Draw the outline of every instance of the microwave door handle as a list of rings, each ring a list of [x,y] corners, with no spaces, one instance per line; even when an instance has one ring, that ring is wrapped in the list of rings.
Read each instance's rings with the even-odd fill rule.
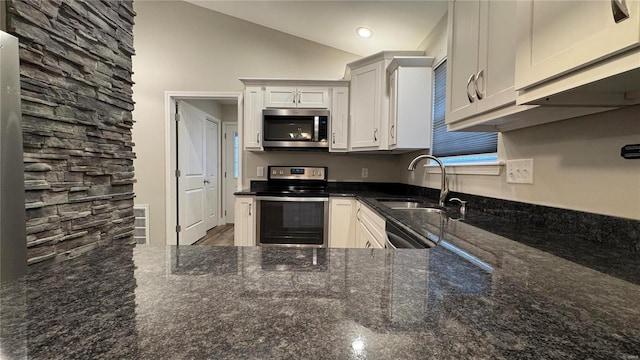
[[[313,141],[319,141],[319,127],[320,117],[318,116],[314,116],[314,126]]]

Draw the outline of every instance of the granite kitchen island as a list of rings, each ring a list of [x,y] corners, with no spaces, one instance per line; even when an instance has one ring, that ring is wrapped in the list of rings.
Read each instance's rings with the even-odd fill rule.
[[[559,256],[560,252],[544,251],[458,220],[449,222],[445,238],[451,246],[420,250],[327,249],[303,250],[277,248],[188,246],[159,248],[146,245],[111,244],[64,262],[33,265],[24,280],[2,286],[2,358],[57,359],[121,358],[136,359],[486,359],[637,359],[640,355],[640,280],[637,256],[606,255],[594,245],[575,246],[571,256]],[[417,224],[423,220],[399,217],[395,220]],[[539,239],[549,235],[532,233],[528,236]]]

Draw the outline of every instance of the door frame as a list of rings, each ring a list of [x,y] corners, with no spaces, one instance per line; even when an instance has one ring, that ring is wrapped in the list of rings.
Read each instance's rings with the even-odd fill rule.
[[[174,121],[175,103],[176,100],[192,99],[211,100],[236,100],[238,109],[238,124],[242,124],[241,120],[243,116],[243,96],[242,92],[187,91],[165,91],[165,172],[165,225],[166,245],[178,245],[176,228],[178,223],[177,214],[177,183],[175,175],[176,166],[177,162],[176,155],[177,150],[175,125]],[[238,188],[241,188],[242,168],[242,163],[243,155],[239,156],[239,167]],[[240,148],[243,148],[242,130],[239,125],[239,134]]]
[[[225,146],[226,144],[223,137],[222,152],[222,171],[232,170],[234,168],[227,162],[228,158],[226,152]],[[239,147],[241,143],[240,135],[239,122],[222,122],[222,133],[225,134],[227,133],[228,127],[233,126],[238,129],[238,133]],[[221,187],[224,198],[223,202],[225,212],[229,207],[227,193],[227,182],[225,177],[222,181],[222,187]],[[241,189],[240,173],[242,168],[241,166],[242,148],[239,148],[238,160],[239,162],[239,172],[237,180],[237,189]],[[223,214],[222,218],[224,219],[226,225],[229,223],[227,219],[227,214]],[[234,221],[235,224],[235,218]]]

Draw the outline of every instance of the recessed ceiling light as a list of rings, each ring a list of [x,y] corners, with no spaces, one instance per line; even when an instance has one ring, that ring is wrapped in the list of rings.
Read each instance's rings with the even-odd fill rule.
[[[369,38],[372,36],[373,32],[372,30],[366,27],[358,27],[356,30],[356,32],[360,37],[365,38]]]

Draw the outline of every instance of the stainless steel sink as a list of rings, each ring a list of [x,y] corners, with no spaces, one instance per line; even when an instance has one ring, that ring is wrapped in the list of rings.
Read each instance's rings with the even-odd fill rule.
[[[423,212],[437,212],[442,213],[446,212],[446,209],[439,207],[435,205],[411,199],[378,199],[378,201],[394,210],[413,210]]]
[[[438,207],[428,206],[424,206],[426,207],[406,208],[393,208],[391,209],[402,210],[409,210],[413,212],[437,213],[442,214],[446,214],[446,209],[445,209]]]
[[[412,209],[425,207],[426,205],[419,202],[411,201],[382,201],[385,205],[390,207],[393,209]]]

